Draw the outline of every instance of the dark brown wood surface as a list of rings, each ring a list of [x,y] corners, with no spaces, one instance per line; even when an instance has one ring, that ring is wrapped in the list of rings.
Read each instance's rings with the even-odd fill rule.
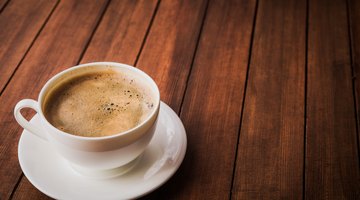
[[[103,61],[122,62],[133,66],[144,41],[147,31],[150,27],[150,22],[155,14],[158,1],[156,0],[142,0],[138,1],[128,0],[126,1],[111,1],[108,8],[105,13],[86,51],[84,56],[81,61],[81,63],[85,63]]]
[[[40,1],[0,0],[0,92],[0,199],[51,199],[35,188],[22,173],[17,159],[17,146],[22,130],[13,118],[13,108],[18,101],[25,98],[36,98],[43,84],[53,75],[76,64],[97,61],[114,61],[136,66],[149,74],[158,83],[161,93],[161,99],[179,114],[187,131],[188,147],[185,159],[177,173],[165,185],[141,199],[360,199],[359,132],[360,83],[358,75],[360,71],[360,0],[354,0],[228,0],[104,0],[98,1],[76,0],[44,0]],[[35,112],[25,112],[29,119]]]
[[[179,111],[183,97],[194,53],[205,11],[206,1],[202,0],[192,1],[194,0],[165,0],[160,3],[157,13],[139,58],[135,65],[144,71],[154,78],[159,87],[161,95],[161,99],[177,112]]]
[[[234,199],[302,199],[303,155],[304,114],[305,72],[306,18],[306,1],[300,0],[277,0],[275,1],[260,1],[258,7],[249,72],[241,129],[240,133],[235,175],[234,180],[233,195]]]
[[[359,109],[360,103],[360,68],[360,22],[359,24],[360,18],[360,1],[358,0],[349,0],[348,3],[348,14],[349,20],[348,24],[350,33],[351,49],[352,57],[352,61],[353,81],[355,89],[355,97],[357,113],[357,127],[359,127],[360,125],[360,121],[359,117],[360,113],[360,107]],[[360,141],[359,132],[358,135],[358,152],[360,155]]]
[[[325,199],[329,197],[336,199],[355,199],[359,198],[360,192],[360,180],[357,141],[356,121],[351,70],[351,63],[347,16],[347,9],[345,1],[337,0],[332,1],[320,0],[316,0],[309,3],[308,62],[307,103],[307,117],[305,167],[305,199]]]
[[[5,11],[1,13],[0,20],[0,71],[1,76],[0,83],[0,93],[2,92],[7,82],[15,70],[22,60],[27,51],[31,48],[32,42],[36,39],[36,35],[40,32],[43,25],[47,18],[51,14],[52,10],[57,5],[55,0],[46,1],[30,0],[28,1],[16,0],[9,2]]]
[[[226,1],[217,0],[209,2],[208,8],[196,54],[180,115],[187,131],[188,143],[187,155],[178,173],[168,185],[159,191],[160,195],[156,199],[163,197],[186,199],[225,199],[229,198],[231,187],[233,168],[237,143],[237,138],[246,74],[252,28],[252,23],[255,10],[255,1]],[[179,187],[180,182],[188,183]],[[206,71],[207,75],[202,74]]]

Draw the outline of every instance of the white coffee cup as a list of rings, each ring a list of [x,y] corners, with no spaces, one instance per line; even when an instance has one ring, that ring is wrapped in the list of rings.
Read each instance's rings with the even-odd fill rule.
[[[59,154],[69,162],[74,169],[86,175],[97,177],[108,176],[112,176],[127,172],[134,164],[136,160],[144,151],[148,145],[154,133],[158,116],[160,104],[160,95],[158,87],[152,78],[142,71],[134,67],[123,64],[111,62],[96,62],[94,63],[82,64],[63,71],[51,78],[43,87],[38,97],[38,101],[28,99],[24,99],[18,102],[14,110],[14,114],[17,121],[23,128],[49,143]],[[56,128],[48,122],[44,115],[43,106],[45,97],[55,86],[63,81],[86,72],[102,70],[105,68],[109,68],[133,75],[140,78],[143,83],[147,85],[154,100],[154,108],[146,119],[133,128],[123,132],[109,136],[97,137],[86,137],[73,135],[62,131]],[[30,108],[36,111],[39,116],[41,122],[42,128],[36,126],[25,119],[19,111],[24,108]]]

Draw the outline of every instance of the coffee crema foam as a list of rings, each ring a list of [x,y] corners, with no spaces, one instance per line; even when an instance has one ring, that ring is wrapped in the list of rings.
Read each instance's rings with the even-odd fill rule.
[[[151,113],[154,106],[153,101],[143,85],[141,87],[135,78],[113,70],[106,70],[99,72],[89,73],[75,77],[61,84],[49,94],[45,101],[44,112],[46,119],[55,127],[67,133],[80,136],[91,137],[107,136],[116,134],[133,128],[146,119],[147,116]]]

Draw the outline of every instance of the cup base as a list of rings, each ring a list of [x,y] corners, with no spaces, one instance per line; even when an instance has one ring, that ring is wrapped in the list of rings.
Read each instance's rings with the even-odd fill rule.
[[[139,160],[141,160],[142,154],[135,159],[127,164],[124,165],[116,168],[104,170],[93,170],[79,166],[71,164],[70,165],[77,173],[83,176],[85,176],[89,178],[100,179],[107,179],[112,178],[123,175],[124,174],[130,171],[138,164]]]

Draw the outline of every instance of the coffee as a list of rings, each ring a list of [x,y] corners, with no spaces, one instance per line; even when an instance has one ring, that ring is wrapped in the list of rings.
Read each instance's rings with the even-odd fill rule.
[[[154,106],[149,90],[145,85],[141,85],[138,77],[133,76],[114,70],[106,70],[97,72],[88,72],[84,74],[73,77],[61,83],[46,96],[44,107],[44,114],[47,120],[55,127],[67,133],[80,136],[92,137],[107,136],[119,133],[130,129],[136,126],[147,118],[152,111]]]

